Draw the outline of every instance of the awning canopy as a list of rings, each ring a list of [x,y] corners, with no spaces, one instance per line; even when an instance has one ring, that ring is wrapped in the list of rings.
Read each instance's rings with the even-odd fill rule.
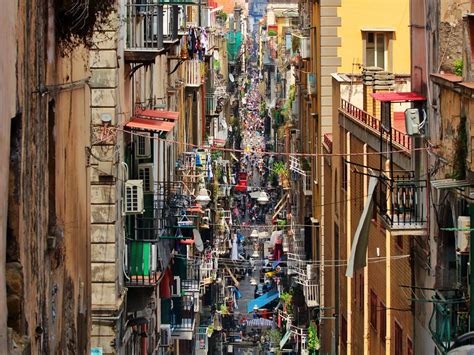
[[[124,126],[131,128],[157,132],[168,132],[172,130],[176,123],[174,122],[163,121],[152,119],[134,117]]]
[[[260,309],[261,308],[273,301],[279,297],[279,292],[276,290],[272,290],[268,292],[253,300],[248,303],[248,311],[249,313],[253,312],[255,306]]]
[[[446,179],[445,179],[441,179],[439,180],[435,180],[431,181],[431,186],[436,189],[443,189],[458,188],[467,187],[472,185],[474,184],[467,180]]]
[[[155,119],[162,120],[171,120],[173,121],[178,119],[179,117],[179,112],[171,111],[158,110],[146,109],[145,110],[137,109],[134,116],[141,118]]]
[[[368,236],[370,224],[374,202],[373,199],[374,192],[379,180],[378,177],[371,176],[369,181],[368,196],[353,239],[351,252],[346,271],[346,277],[353,277],[354,271],[363,267],[366,266],[366,255],[368,243]]]
[[[401,102],[422,101],[427,101],[426,97],[425,97],[413,92],[377,92],[379,93],[374,93],[370,94],[374,99],[383,102]]]

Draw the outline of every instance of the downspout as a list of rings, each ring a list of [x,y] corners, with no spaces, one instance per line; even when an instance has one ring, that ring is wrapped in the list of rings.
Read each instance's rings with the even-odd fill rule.
[[[370,354],[370,338],[369,315],[369,285],[368,287],[369,275],[368,252],[366,252],[366,265],[363,270],[364,276],[364,285],[363,283],[364,291],[363,317],[364,325],[364,355]],[[363,186],[364,206],[367,202],[368,194],[368,158],[367,154],[368,148],[367,144],[364,144],[363,149],[364,154],[363,157],[363,166],[364,164],[363,173],[364,171],[363,180]]]
[[[386,228],[386,342],[385,347],[387,355],[391,355],[391,321],[392,313],[391,306],[392,308],[391,295],[391,232],[390,228]],[[392,177],[391,174],[391,164],[390,160],[386,160],[385,164],[385,168],[388,180],[390,182]],[[391,193],[388,193],[386,206],[387,210],[387,215],[391,215],[392,211],[391,210],[392,198]]]
[[[351,225],[352,221],[351,217],[352,217],[351,205],[350,201],[351,197],[351,176],[350,172],[351,150],[351,133],[347,131],[346,138],[346,158],[347,162],[346,166],[343,166],[343,169],[346,169],[346,195],[348,200],[346,203],[346,232],[347,258],[349,258],[351,251],[351,242],[352,230]],[[347,333],[347,345],[346,347],[347,351],[347,355],[352,355],[352,286],[352,278],[346,277],[347,283],[347,325],[346,329]]]

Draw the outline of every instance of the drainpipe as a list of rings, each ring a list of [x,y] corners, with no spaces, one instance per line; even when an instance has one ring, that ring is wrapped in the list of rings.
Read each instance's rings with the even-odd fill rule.
[[[471,229],[470,236],[470,249],[469,253],[470,253],[469,257],[470,257],[469,261],[470,267],[470,277],[469,282],[470,286],[470,301],[469,330],[472,331],[474,330],[474,299],[473,294],[474,296],[474,230]],[[470,225],[472,229],[474,225],[474,203],[470,203]]]
[[[179,15],[179,8],[177,5],[173,5],[172,8],[172,20],[171,18],[172,24],[172,39],[174,40],[178,38],[178,31],[179,23],[178,25]]]
[[[157,45],[158,49],[160,49],[164,48],[163,43],[163,26],[157,26]],[[158,11],[157,15],[158,19],[158,23],[159,21],[160,25],[163,21],[163,6],[161,5],[159,5],[157,11]]]

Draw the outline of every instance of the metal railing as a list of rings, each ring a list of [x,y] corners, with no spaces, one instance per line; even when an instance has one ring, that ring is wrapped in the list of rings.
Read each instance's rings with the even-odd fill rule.
[[[153,4],[143,4],[137,3],[133,0],[127,4],[127,40],[126,44],[128,49],[137,50],[157,50],[163,48],[163,31],[157,27],[159,26],[163,26],[163,18],[159,19],[159,5],[155,3]]]
[[[437,290],[432,299],[433,305],[433,311],[429,323],[429,328],[433,338],[438,347],[445,352],[448,351],[453,341],[459,336],[465,333],[469,330],[468,325],[468,311],[466,307],[466,301],[463,297],[458,297],[456,290],[442,292]]]
[[[422,227],[426,225],[427,215],[426,207],[424,203],[426,199],[427,189],[427,184],[426,180],[415,180],[413,172],[409,172],[400,175],[396,175],[391,179],[382,176],[381,181],[378,202],[381,213],[384,218],[392,228],[402,228]],[[387,200],[390,196],[390,202],[387,207]]]
[[[368,113],[345,100],[341,98],[340,110],[349,116],[353,119],[361,123],[375,131],[379,134],[382,130],[385,138],[388,138],[388,133],[384,131],[381,127],[381,123],[380,119],[373,116]],[[392,140],[400,145],[404,148],[408,150],[411,148],[411,137],[400,131],[392,127],[391,130]]]
[[[158,256],[158,242],[127,241],[126,252],[127,257],[125,265],[125,272],[126,276],[125,281],[125,285],[132,287],[142,287],[153,286],[157,284],[161,275],[162,267],[160,258]]]
[[[191,296],[182,296],[179,304],[175,305],[171,312],[171,320],[170,324],[173,331],[193,331],[195,322],[194,311],[194,298]],[[178,303],[176,298],[172,301]]]

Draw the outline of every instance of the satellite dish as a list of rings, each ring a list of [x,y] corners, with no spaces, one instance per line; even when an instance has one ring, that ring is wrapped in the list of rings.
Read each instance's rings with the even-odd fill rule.
[[[233,74],[229,73],[229,80],[232,82],[236,81],[235,80]]]

